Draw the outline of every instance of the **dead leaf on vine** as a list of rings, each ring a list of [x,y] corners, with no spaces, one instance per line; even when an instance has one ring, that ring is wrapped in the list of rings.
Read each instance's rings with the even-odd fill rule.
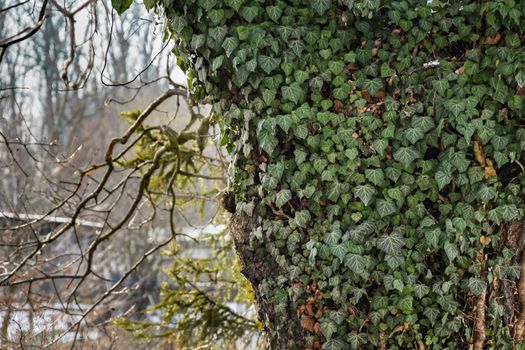
[[[498,44],[501,40],[502,37],[500,33],[498,32],[492,37],[486,37],[485,42],[485,44],[490,45],[494,45]]]

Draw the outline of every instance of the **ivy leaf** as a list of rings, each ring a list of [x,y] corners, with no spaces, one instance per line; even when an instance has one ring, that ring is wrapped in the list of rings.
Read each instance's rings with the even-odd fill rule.
[[[501,215],[503,219],[503,220],[508,221],[517,220],[515,219],[520,219],[520,212],[516,205],[512,204],[513,205],[503,205],[499,207],[501,210]]]
[[[288,115],[281,115],[276,118],[277,120],[277,124],[285,133],[289,133],[288,132],[293,123],[292,117]],[[275,96],[275,91],[273,91],[273,95],[272,99],[272,101]],[[263,100],[265,95],[263,91]],[[271,94],[272,91],[268,90]],[[269,99],[268,95],[267,98]]]
[[[420,129],[425,133],[433,129],[435,126],[434,120],[430,117],[427,116],[421,117],[414,116],[412,120],[412,127]]]
[[[367,269],[368,265],[368,259],[365,257],[358,254],[351,253],[346,255],[344,262],[345,262],[345,266],[347,267],[353,272],[359,275],[361,274]]]
[[[218,43],[222,43],[228,31],[226,26],[219,26],[217,27],[211,28],[209,31],[209,36],[213,39]]]
[[[254,72],[255,72],[257,66],[257,62],[255,58],[251,60],[247,62],[246,61],[245,67],[247,71],[251,73]],[[275,90],[274,92],[274,98],[275,96]],[[264,95],[263,93],[263,97],[264,99]]]
[[[198,3],[198,5],[208,12],[209,11],[216,5],[217,1],[218,0],[199,0]]]
[[[222,47],[225,51],[227,57],[231,57],[230,56],[235,49],[236,49],[239,44],[239,40],[235,37],[229,37],[225,39],[222,44]]]
[[[203,34],[199,34],[201,35],[193,35],[191,41],[191,45],[192,49],[196,50],[203,46],[204,45],[206,41],[206,36]]]
[[[344,243],[342,243],[335,246],[330,247],[330,250],[333,255],[340,259],[341,262],[344,261],[346,255],[349,251],[347,245]]]
[[[278,67],[281,61],[281,58],[270,57],[270,56],[261,55],[258,57],[258,61],[259,65],[263,70],[265,72],[268,74],[270,73]]]
[[[430,307],[426,307],[423,313],[430,321],[433,326],[439,315],[439,310],[435,308]]]
[[[382,170],[383,169],[377,168],[375,169],[366,169],[365,172],[365,177],[375,185],[377,186],[381,186],[384,181],[384,174]]]
[[[483,201],[483,202],[487,202],[492,199],[496,196],[497,192],[496,188],[487,186],[488,185],[482,185],[477,194],[479,199]]]
[[[452,176],[450,172],[439,169],[435,174],[434,177],[438,186],[439,191],[440,190],[442,189],[452,181]]]
[[[336,202],[341,195],[342,193],[342,186],[339,182],[335,182],[330,185],[328,193],[328,197],[331,201]]]
[[[449,257],[450,262],[453,262],[454,260],[459,254],[457,247],[453,244],[449,242],[446,242],[444,246],[445,254],[446,252],[448,259]]]
[[[388,63],[383,63],[381,66],[381,78],[386,78],[392,76],[396,74],[396,71],[389,66]]]
[[[112,3],[112,7],[117,11],[118,15],[122,15],[132,4],[133,2],[133,0],[112,0],[111,3]]]
[[[258,140],[260,145],[263,150],[270,154],[274,151],[278,144],[278,142],[275,136],[271,131],[264,129],[262,130],[261,130],[257,137]]]
[[[304,124],[299,124],[293,129],[294,135],[302,139],[306,139],[306,136],[307,138],[309,132],[308,127]]]
[[[297,212],[296,212],[294,220],[298,226],[305,228],[311,219],[311,216],[309,211],[307,210],[302,210]]]
[[[404,164],[404,165],[408,165],[412,163],[415,160],[420,157],[420,155],[418,151],[412,147],[400,147],[394,154],[394,159]]]
[[[305,48],[305,46],[301,40],[294,40],[290,42],[289,46],[296,56],[300,57]]]
[[[365,345],[368,341],[368,335],[365,333],[359,333],[351,332],[347,337],[347,341],[349,342],[351,350],[356,350],[360,348],[360,346]]]
[[[219,10],[215,9],[208,11],[208,16],[214,25],[218,25],[219,24],[223,21],[224,17],[224,10],[220,9]]]
[[[391,201],[387,201],[382,199],[376,201],[376,209],[381,218],[391,215],[395,213],[397,209],[395,203]]]
[[[376,193],[376,191],[374,187],[370,185],[359,185],[354,188],[354,193],[357,198],[358,198],[367,206],[373,198]]]
[[[266,6],[266,11],[271,20],[277,23],[282,13],[282,9],[278,6],[268,6],[267,8]]]
[[[326,244],[330,246],[336,246],[341,237],[341,232],[338,230],[334,230],[325,234],[323,239]]]
[[[477,278],[471,277],[468,282],[468,286],[474,295],[478,296],[485,292],[487,288],[487,286],[486,282],[481,280]]]
[[[464,172],[467,170],[470,163],[466,158],[466,156],[465,152],[459,151],[461,152],[453,152],[450,156],[450,161],[453,166],[460,172]]]
[[[337,326],[334,321],[328,320],[323,320],[320,325],[320,329],[323,335],[329,340],[331,339],[332,335],[336,333],[337,331]]]
[[[420,284],[415,284],[414,287],[414,294],[417,298],[421,299],[422,298],[430,292],[430,288],[428,286]]]
[[[341,340],[339,339],[332,339],[323,344],[323,349],[326,350],[345,350],[347,346],[347,344]]]
[[[385,234],[379,237],[377,241],[377,247],[383,251],[388,254],[392,254],[393,255],[399,253],[400,249],[405,245],[404,239],[399,232],[393,232],[390,234]]]
[[[446,109],[450,112],[456,117],[462,112],[465,110],[465,104],[462,100],[456,99],[452,99],[447,101],[446,101],[444,105]]]
[[[445,96],[446,91],[449,89],[449,85],[448,81],[444,79],[439,79],[441,80],[436,80],[432,81],[432,85],[434,90],[438,92],[441,96]]]
[[[280,208],[289,201],[292,197],[291,191],[287,189],[283,189],[276,194],[276,198],[275,203],[278,208]]]
[[[368,79],[363,82],[363,88],[367,90],[368,91],[370,95],[374,96],[376,93],[384,88],[384,85],[382,80],[378,78],[374,79]]]
[[[339,310],[334,310],[330,312],[330,319],[334,321],[336,324],[341,325],[344,321],[346,319],[347,315],[346,311],[343,309],[337,309]]]
[[[404,135],[407,140],[413,144],[420,140],[424,137],[424,135],[423,131],[419,128],[410,128],[405,130]]]
[[[241,6],[244,2],[244,0],[225,0],[226,4],[232,8],[236,11],[238,12]]]
[[[289,100],[297,104],[301,98],[302,94],[302,89],[299,84],[295,83],[293,83],[287,86],[283,86],[281,89],[282,94],[284,98]]]
[[[224,55],[221,55],[217,57],[212,61],[211,70],[213,71],[217,71],[222,65],[224,61]]]
[[[310,4],[313,9],[320,15],[322,15],[329,9],[331,4],[331,0],[310,0]]]
[[[425,232],[425,238],[427,243],[434,248],[438,248],[440,238],[441,234],[441,230],[437,227],[433,229]]]
[[[246,6],[241,9],[240,14],[246,21],[250,23],[257,17],[258,13],[259,7],[255,6]]]

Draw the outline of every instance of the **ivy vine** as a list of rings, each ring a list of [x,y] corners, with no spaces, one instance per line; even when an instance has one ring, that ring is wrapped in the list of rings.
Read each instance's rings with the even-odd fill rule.
[[[252,249],[262,256],[271,256],[287,273],[264,280],[257,288],[278,314],[297,314],[300,325],[309,335],[303,344],[289,344],[287,348],[362,349],[467,349],[471,343],[496,349],[510,349],[524,337],[518,326],[525,308],[516,297],[508,299],[504,292],[517,293],[521,267],[518,260],[519,243],[503,230],[506,224],[523,218],[525,126],[523,116],[525,109],[525,2],[510,0],[483,1],[397,0],[274,0],[149,0],[145,5],[163,12],[176,39],[175,52],[189,77],[194,96],[214,103],[213,116],[224,128],[223,142],[234,155],[233,186],[238,198],[237,211],[261,219],[249,238]]]

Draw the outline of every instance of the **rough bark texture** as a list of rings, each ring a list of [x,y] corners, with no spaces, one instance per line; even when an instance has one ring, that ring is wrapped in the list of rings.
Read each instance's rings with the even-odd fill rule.
[[[236,213],[232,215],[230,226],[230,232],[234,242],[236,250],[242,262],[242,273],[251,283],[254,291],[258,309],[258,314],[261,321],[263,321],[267,338],[266,349],[290,349],[290,344],[304,344],[305,333],[301,327],[294,310],[290,310],[285,317],[276,313],[274,307],[268,295],[264,295],[260,288],[261,281],[287,275],[287,271],[279,266],[268,254],[260,256],[250,247],[249,236],[250,232],[257,227],[256,218],[250,217],[243,213]]]

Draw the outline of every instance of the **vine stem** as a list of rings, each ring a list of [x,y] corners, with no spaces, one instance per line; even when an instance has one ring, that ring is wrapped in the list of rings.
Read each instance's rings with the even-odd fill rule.
[[[523,340],[523,336],[525,329],[525,252],[522,251],[521,255],[520,266],[521,266],[520,271],[520,277],[518,285],[518,296],[521,308],[516,325],[514,331],[514,340],[519,341]]]
[[[483,346],[486,338],[486,318],[485,314],[486,308],[486,292],[482,292],[478,298],[476,304],[475,329],[475,333],[473,347],[474,350],[483,350]]]

